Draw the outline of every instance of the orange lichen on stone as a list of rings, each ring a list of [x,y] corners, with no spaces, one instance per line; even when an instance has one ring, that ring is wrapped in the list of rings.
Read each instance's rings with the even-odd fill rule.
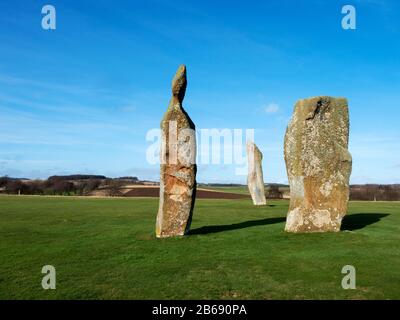
[[[181,236],[187,233],[189,230],[193,212],[196,190],[196,166],[195,162],[196,154],[195,125],[182,107],[182,102],[184,98],[187,84],[186,75],[186,67],[182,64],[178,69],[172,83],[172,98],[161,123],[162,139],[160,156],[161,160],[160,171],[160,192],[159,207],[156,224],[156,236],[160,238],[164,237]]]
[[[287,172],[290,185],[291,200],[285,230],[289,232],[335,232],[340,231],[341,221],[346,213],[349,195],[349,181],[352,165],[352,159],[348,150],[349,128],[349,120],[347,99],[322,96],[297,101],[292,118],[288,126],[285,137],[284,150]]]

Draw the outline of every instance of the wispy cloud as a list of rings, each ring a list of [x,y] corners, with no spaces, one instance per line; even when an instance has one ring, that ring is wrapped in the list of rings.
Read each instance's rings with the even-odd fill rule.
[[[273,102],[269,103],[265,108],[265,111],[267,114],[271,114],[279,112],[280,108],[278,104]]]
[[[131,104],[126,104],[128,105],[124,105],[118,108],[119,111],[122,112],[127,113],[137,111],[137,109],[135,105]]]
[[[41,88],[46,90],[50,90],[59,91],[70,94],[79,95],[86,93],[99,93],[100,90],[97,88],[92,88],[84,87],[80,85],[76,84],[67,84],[55,83],[37,80],[33,80],[28,78],[19,77],[2,74],[0,74],[0,82],[9,85],[16,85],[31,86]]]
[[[386,29],[391,32],[398,32],[398,18],[393,15],[398,12],[399,7],[398,5],[398,1],[376,0],[353,0],[356,2],[356,6],[360,5],[361,6],[368,6],[375,9],[376,13],[381,15],[383,19],[383,24]]]

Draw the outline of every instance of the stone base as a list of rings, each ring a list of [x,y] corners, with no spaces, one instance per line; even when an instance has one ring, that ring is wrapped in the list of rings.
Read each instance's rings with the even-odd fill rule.
[[[288,212],[285,229],[286,232],[299,233],[327,232],[339,232],[341,228],[341,224],[344,214],[338,214],[332,213],[327,210],[323,210],[303,211],[297,208]]]

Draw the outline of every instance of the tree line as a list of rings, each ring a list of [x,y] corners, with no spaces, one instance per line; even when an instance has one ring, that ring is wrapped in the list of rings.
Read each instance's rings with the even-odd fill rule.
[[[141,183],[137,177],[108,178],[104,176],[96,175],[72,175],[70,176],[52,176],[45,180],[34,180],[10,178],[6,176],[0,177],[0,192],[10,194],[37,195],[89,195],[94,191],[103,189],[106,195],[111,196],[121,196],[121,187],[130,183],[137,184]],[[366,184],[368,185],[350,185],[350,200],[371,201],[400,201],[400,184],[386,185]],[[279,187],[279,185],[271,184],[266,188],[267,198],[282,199],[284,193]]]
[[[100,188],[104,188],[108,196],[119,196],[121,187],[128,182],[131,183],[136,183],[139,181],[137,177],[108,178],[104,176],[86,175],[73,175],[71,176],[52,176],[45,180],[34,180],[18,179],[6,177],[0,177],[0,190],[5,193],[10,194],[37,195],[87,195]]]
[[[352,185],[350,188],[350,200],[373,201],[400,201],[400,184],[388,185],[384,185],[368,184],[366,185]]]
[[[74,182],[62,179],[33,180],[28,180],[12,179],[5,177],[0,177],[0,188],[3,188],[5,193],[10,194],[39,195],[84,195],[98,188],[103,181],[99,179],[90,179],[77,182]]]

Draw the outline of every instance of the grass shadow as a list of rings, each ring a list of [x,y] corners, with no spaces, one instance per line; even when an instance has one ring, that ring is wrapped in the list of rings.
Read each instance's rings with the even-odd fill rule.
[[[221,232],[241,229],[256,226],[266,225],[284,222],[287,219],[284,217],[277,217],[275,218],[268,218],[256,220],[252,220],[233,224],[225,225],[206,226],[194,229],[189,231],[189,235],[194,235],[216,233]]]
[[[343,219],[342,223],[342,227],[341,230],[346,230],[351,231],[361,229],[367,226],[378,222],[383,218],[384,218],[390,214],[368,213],[358,213],[356,214],[346,215]]]

